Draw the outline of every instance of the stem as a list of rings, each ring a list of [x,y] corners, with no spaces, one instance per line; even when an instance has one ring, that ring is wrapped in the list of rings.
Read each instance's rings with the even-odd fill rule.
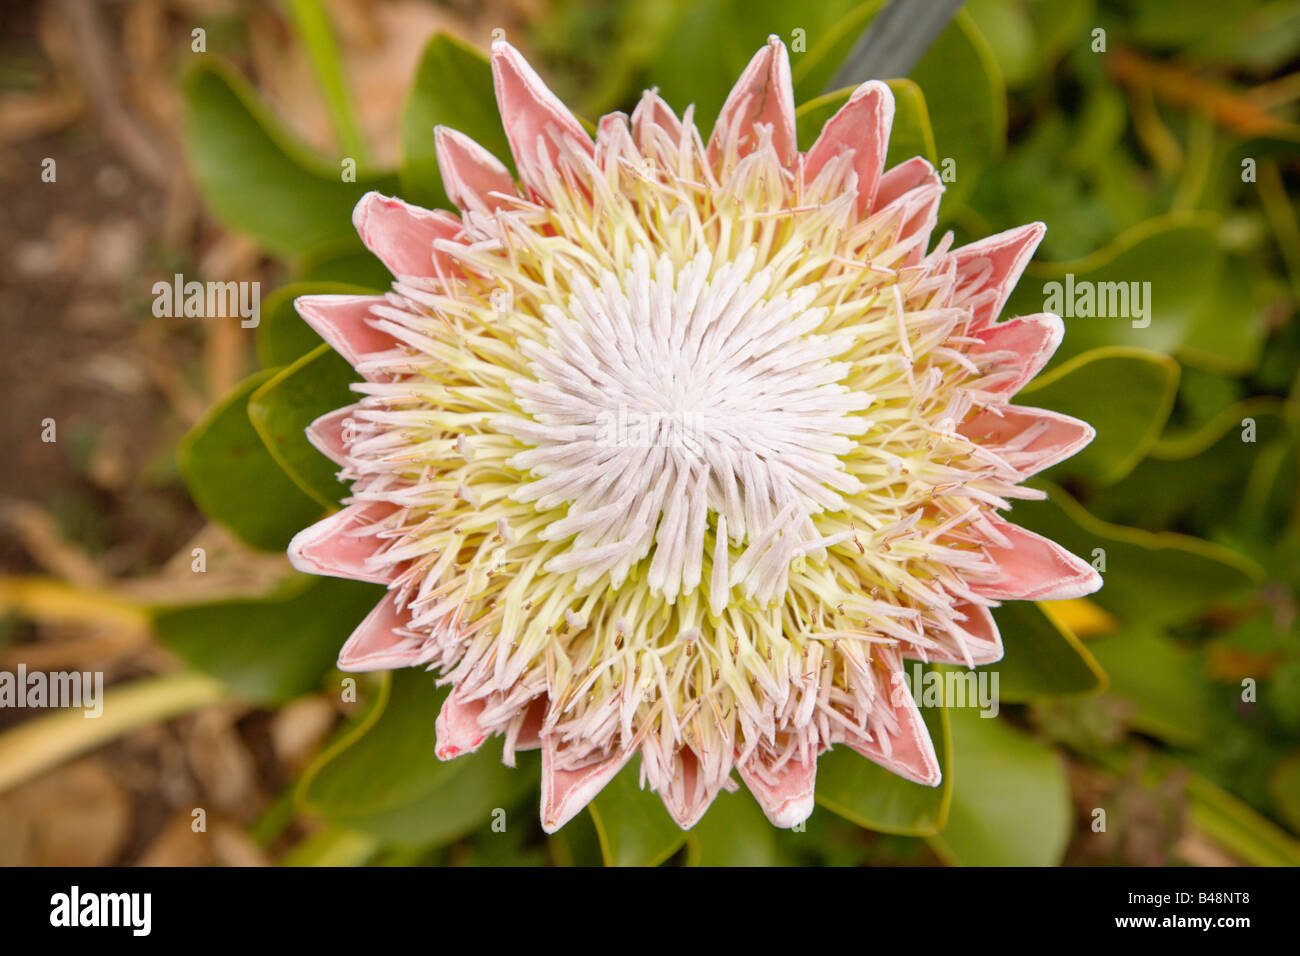
[[[955,14],[965,0],[891,0],[884,9],[873,17],[823,92],[831,92],[856,85],[874,78],[898,78],[908,76]]]
[[[0,735],[0,793],[69,759],[117,738],[135,729],[198,709],[221,700],[226,695],[223,686],[212,678],[196,673],[180,673],[143,679],[111,689],[104,694],[102,716],[88,719],[82,709],[66,709],[29,720]]]
[[[296,33],[305,46],[322,91],[335,130],[345,154],[355,160],[358,166],[365,166],[365,144],[352,107],[343,76],[339,52],[329,20],[320,0],[287,0],[288,11]]]

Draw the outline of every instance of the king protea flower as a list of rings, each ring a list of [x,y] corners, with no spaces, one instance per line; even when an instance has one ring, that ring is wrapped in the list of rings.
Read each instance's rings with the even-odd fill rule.
[[[300,297],[297,309],[360,373],[359,401],[313,422],[308,436],[352,484],[348,506],[296,536],[288,553],[299,570],[383,583],[389,593],[344,644],[338,666],[352,672],[426,665],[452,686],[436,723],[437,757],[451,759],[502,733],[507,764],[520,749],[542,748],[542,825],[560,828],[639,752],[641,777],[683,828],[698,821],[735,770],[775,825],[792,826],[811,814],[818,754],[840,743],[907,779],[934,786],[941,774],[926,728],[901,679],[904,658],[975,666],[999,660],[1003,648],[989,608],[1006,599],[1063,599],[1094,591],[1100,579],[1086,563],[1000,516],[1012,499],[1042,497],[1017,483],[1082,448],[1094,435],[1087,423],[1009,401],[1052,355],[1064,332],[1055,314],[998,321],[1000,310],[1045,230],[1036,222],[953,250],[951,233],[928,249],[943,185],[921,157],[882,172],[894,105],[887,85],[860,85],[805,154],[798,151],[789,57],[775,36],[749,62],[705,142],[688,107],[680,118],[651,90],[632,113],[603,116],[593,139],[512,46],[498,41],[490,53],[497,100],[520,181],[482,147],[451,128],[434,131],[444,187],[459,216],[369,193],[353,215],[360,237],[397,277],[388,295]]]

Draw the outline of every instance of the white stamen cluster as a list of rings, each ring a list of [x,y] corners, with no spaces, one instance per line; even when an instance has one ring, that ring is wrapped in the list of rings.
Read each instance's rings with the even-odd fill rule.
[[[493,425],[534,447],[511,458],[509,465],[542,476],[511,494],[544,510],[567,504],[567,516],[540,531],[541,540],[571,539],[568,551],[547,561],[545,572],[576,572],[576,587],[586,589],[608,573],[610,588],[620,589],[633,565],[649,557],[647,580],[651,593],[668,604],[700,587],[707,537],[713,537],[709,605],[715,616],[727,606],[732,585],[763,606],[784,593],[789,563],[800,553],[826,554],[811,515],[844,510],[842,496],[862,489],[838,459],[869,424],[851,413],[867,408],[871,398],[834,384],[848,372],[847,366],[830,362],[848,343],[814,333],[826,321],[826,308],[807,308],[818,292],[813,285],[766,300],[771,276],[754,270],[754,250],[715,268],[709,253],[700,251],[678,275],[666,253],[652,267],[646,250],[638,248],[628,275],[601,274],[598,287],[575,275],[567,309],[548,304],[540,310],[548,325],[546,346],[520,343],[534,377],[510,383],[526,417],[502,417]],[[747,542],[732,564],[729,551]]]

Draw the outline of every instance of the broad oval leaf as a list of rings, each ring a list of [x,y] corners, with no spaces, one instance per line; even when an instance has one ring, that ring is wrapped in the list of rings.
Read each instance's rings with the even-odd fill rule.
[[[344,181],[344,166],[334,167],[320,159],[287,131],[272,115],[246,81],[227,68],[205,61],[187,73],[182,86],[186,105],[185,136],[196,182],[208,207],[228,226],[251,237],[273,254],[292,255],[337,241],[360,245],[351,224],[352,209],[363,194],[372,189],[393,193],[396,179],[358,174],[353,182]]]
[[[887,81],[894,95],[895,113],[887,153],[886,168],[891,168],[915,156],[921,156],[934,164],[938,162],[935,137],[925,97],[920,87],[910,79],[898,79]]]
[[[674,855],[686,840],[686,833],[672,820],[657,793],[639,786],[639,767],[629,764],[597,795],[588,808],[598,834],[601,850],[607,866],[658,866]]]
[[[537,783],[536,756],[521,755],[520,763],[530,769],[512,769],[501,764],[499,748],[492,745],[445,763],[435,757],[435,721],[447,690],[435,688],[432,677],[419,668],[396,671],[386,678],[388,690],[377,700],[372,711],[355,730],[319,758],[305,774],[298,791],[299,806],[335,825],[370,834],[388,846],[434,846],[462,837],[488,822],[494,809],[510,806]]]
[[[1041,52],[1032,17],[1025,4],[1004,0],[968,0],[963,8],[972,19],[986,42],[1007,85],[1018,88],[1033,81],[1040,66]]]
[[[327,509],[336,507],[349,490],[336,479],[337,466],[317,450],[306,438],[305,429],[315,418],[352,403],[356,398],[348,386],[358,378],[350,365],[327,344],[323,343],[291,365],[280,371],[254,391],[248,402],[248,415],[270,454],[296,485]]]
[[[296,575],[275,593],[265,597],[155,608],[153,613],[154,631],[163,644],[193,666],[223,681],[239,696],[252,703],[269,707],[318,688],[325,674],[332,669],[342,643],[383,595],[383,589],[375,585],[343,580]]]
[[[797,103],[807,102],[821,95],[856,42],[875,16],[885,5],[884,0],[871,0],[853,6],[833,24],[819,31],[815,37],[804,37],[808,44],[805,51],[791,49],[792,79]]]
[[[751,795],[742,788],[734,793],[720,793],[706,814],[688,835],[688,864],[692,866],[773,866],[779,863],[778,848],[773,828]]]
[[[1105,689],[1107,681],[1103,669],[1076,636],[1038,603],[1030,601],[1009,601],[993,610],[1005,650],[1003,660],[976,668],[974,674],[988,673],[997,677],[996,698],[1004,702],[1018,702],[1093,694]]]
[[[1094,348],[1123,345],[1176,355],[1200,320],[1201,311],[1213,302],[1222,261],[1215,234],[1216,217],[1203,214],[1171,214],[1142,222],[1089,256],[1068,262],[1030,264],[1008,302],[1006,314],[1026,315],[1046,311],[1062,316],[1066,335],[1053,361],[1061,362]]]
[[[1271,397],[1259,397],[1231,405],[1193,429],[1165,435],[1151,447],[1150,454],[1119,483],[1094,491],[1089,505],[1109,520],[1148,529],[1189,526],[1211,535],[1238,526],[1252,501],[1253,474],[1272,454],[1272,449],[1283,449],[1288,439],[1288,426],[1284,415],[1285,405]],[[1289,498],[1295,498],[1292,483]]]
[[[919,62],[910,77],[923,91],[934,133],[940,175],[946,185],[941,214],[950,216],[970,195],[983,171],[1004,149],[1007,123],[1005,90],[1001,74],[990,50],[970,16],[963,11],[959,11]]]
[[[244,542],[258,549],[281,552],[295,533],[324,516],[322,505],[307,495],[282,469],[264,444],[248,415],[248,397],[274,376],[277,370],[268,370],[249,377],[216,406],[182,439],[177,452],[178,466],[195,502],[205,516],[229,529]]]
[[[1109,524],[1094,517],[1062,490],[1043,481],[1051,496],[1047,500],[1017,502],[1011,518],[1016,523],[1047,537],[1094,565],[1102,574],[1104,585],[1090,599],[1128,625],[1143,623],[1171,623],[1189,619],[1213,603],[1249,590],[1263,573],[1253,561],[1225,547],[1185,535],[1167,532],[1154,533]]]
[[[1203,303],[1185,337],[1179,354],[1184,360],[1198,367],[1231,374],[1240,374],[1256,368],[1268,329],[1270,314],[1288,308],[1289,295],[1285,283],[1275,277],[1258,261],[1237,256],[1225,257],[1220,275],[1207,302]]]
[[[1112,682],[1108,694],[1129,702],[1124,719],[1132,727],[1173,744],[1190,747],[1204,744],[1213,735],[1211,717],[1215,704],[1212,687],[1196,660],[1167,636],[1151,628],[1128,628],[1090,642],[1090,647],[1105,668]]]
[[[597,831],[590,814],[579,813],[560,829],[547,837],[547,842],[553,862],[557,866],[572,867],[603,867],[604,860]]]
[[[1059,366],[1027,385],[1017,401],[1084,419],[1097,430],[1093,442],[1076,455],[1054,467],[1052,476],[1078,476],[1103,485],[1116,482],[1130,472],[1144,457],[1158,439],[1173,406],[1179,375],[1178,363],[1168,356],[1142,349],[1115,347],[1090,350]]]
[[[975,866],[1051,866],[1060,864],[1071,830],[1071,807],[1065,769],[1058,755],[1045,745],[1025,735],[1001,719],[983,717],[973,708],[949,708],[953,753],[952,762],[953,792],[946,824],[941,832],[927,838],[932,848],[948,865]]]
[[[816,801],[835,814],[863,827],[881,832],[912,836],[933,834],[943,827],[951,795],[951,742],[946,708],[941,705],[920,707],[938,757],[943,776],[939,787],[929,787],[903,779],[846,747],[836,747],[819,757],[816,786]],[[937,671],[907,661],[907,668],[918,667],[922,673],[938,675]]]
[[[381,260],[350,237],[318,247],[296,259],[294,263],[294,281],[309,283],[336,283],[362,287],[365,291],[383,292],[391,288],[393,277]]]

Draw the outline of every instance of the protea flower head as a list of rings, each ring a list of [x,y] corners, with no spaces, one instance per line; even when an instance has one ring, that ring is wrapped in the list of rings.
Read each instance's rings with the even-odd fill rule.
[[[692,827],[736,771],[776,826],[793,826],[811,813],[817,755],[839,743],[909,779],[933,786],[941,772],[912,695],[899,691],[903,658],[980,665],[1003,654],[990,608],[1003,599],[1063,599],[1094,591],[1100,579],[1087,564],[1000,516],[1012,499],[1042,497],[1018,482],[1084,447],[1094,433],[1085,422],[1009,402],[1056,350],[1062,321],[1049,313],[999,321],[1002,306],[1045,230],[1037,222],[953,250],[951,233],[928,248],[943,185],[920,157],[882,172],[894,105],[887,85],[860,85],[805,154],[798,151],[788,53],[775,36],[748,63],[705,143],[689,106],[680,118],[651,90],[632,113],[603,116],[593,139],[511,45],[498,41],[490,52],[496,96],[520,181],[495,157],[454,129],[435,130],[442,180],[459,216],[367,194],[353,215],[362,239],[397,278],[386,296],[307,296],[296,302],[301,315],[359,371],[359,402],[315,421],[308,436],[352,484],[348,506],[296,536],[289,553],[299,570],[384,583],[389,592],[342,648],[338,666],[351,672],[425,665],[453,686],[436,723],[436,755],[451,759],[502,733],[507,764],[519,749],[542,748],[542,825],[558,829],[638,753],[641,777],[682,827]]]

